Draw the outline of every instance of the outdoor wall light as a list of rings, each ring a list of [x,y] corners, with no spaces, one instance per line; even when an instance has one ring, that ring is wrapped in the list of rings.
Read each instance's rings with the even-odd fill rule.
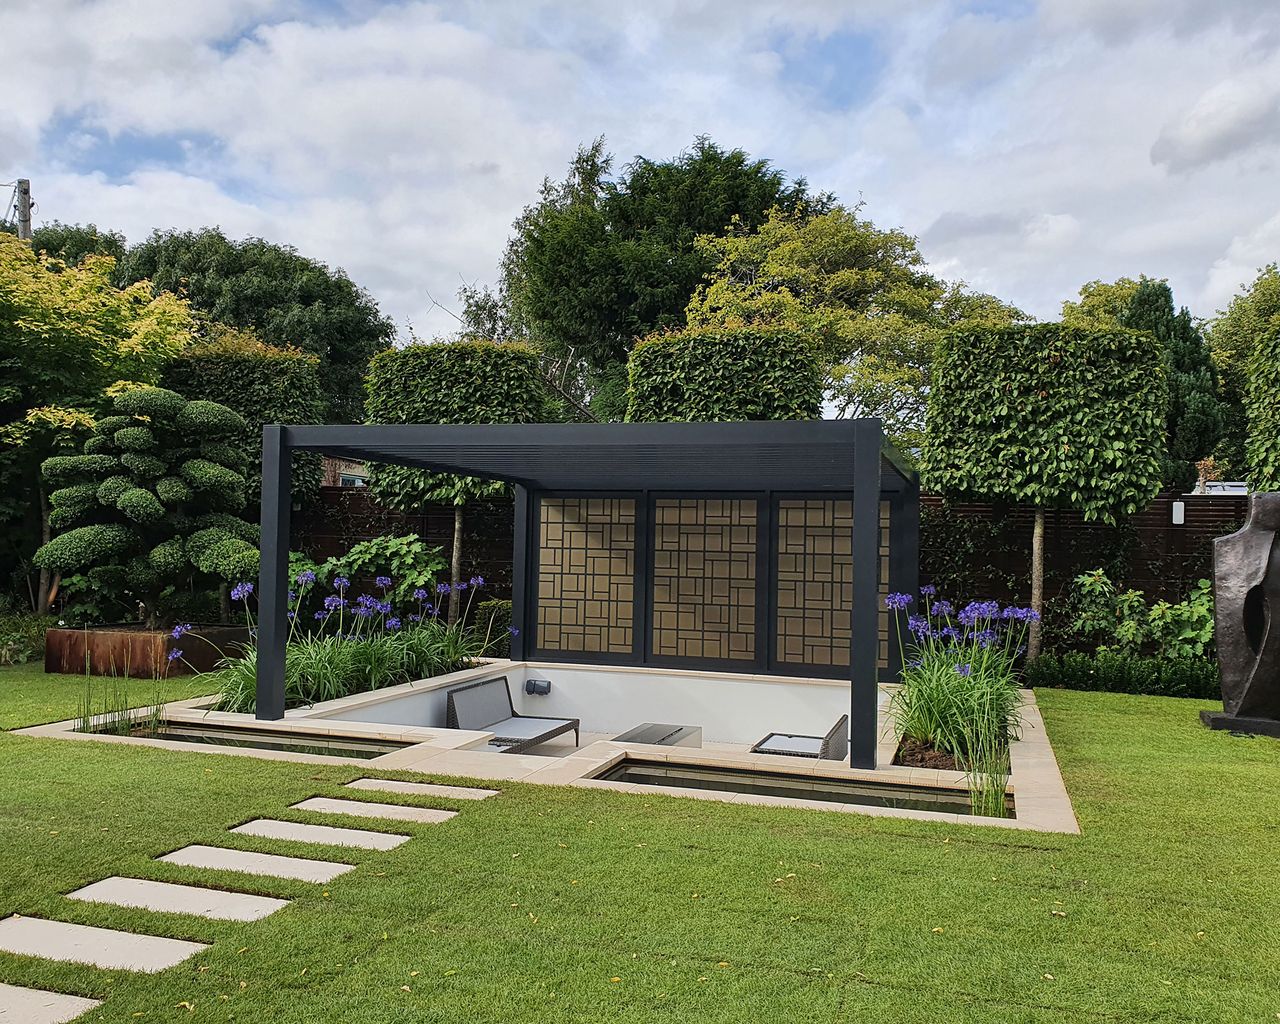
[[[551,682],[548,680],[532,679],[528,679],[525,684],[525,692],[529,695],[549,695],[551,688]]]
[[[1173,525],[1183,525],[1185,522],[1185,502],[1180,500],[1176,500],[1172,502],[1171,520]]]

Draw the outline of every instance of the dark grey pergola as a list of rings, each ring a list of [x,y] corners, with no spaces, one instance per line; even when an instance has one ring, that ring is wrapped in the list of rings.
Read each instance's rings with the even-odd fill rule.
[[[888,589],[914,593],[918,582],[919,492],[916,475],[883,437],[880,420],[859,420],[722,423],[458,425],[266,425],[263,430],[260,604],[257,671],[257,718],[272,721],[284,715],[292,452],[306,451],[506,482],[514,484],[513,619],[513,659],[666,665],[797,674],[795,667],[779,668],[771,658],[776,642],[768,614],[758,615],[753,660],[745,663],[656,657],[644,627],[652,622],[652,526],[648,512],[655,498],[760,498],[755,606],[769,611],[773,603],[769,566],[776,566],[774,514],[778,497],[852,500],[850,633],[847,671],[851,686],[851,765],[874,768],[877,733],[877,683],[898,677],[895,644],[884,658],[881,595]],[[539,649],[536,638],[539,497],[555,495],[637,497],[634,650],[630,655],[572,655]],[[888,509],[888,547],[882,547],[883,507]]]

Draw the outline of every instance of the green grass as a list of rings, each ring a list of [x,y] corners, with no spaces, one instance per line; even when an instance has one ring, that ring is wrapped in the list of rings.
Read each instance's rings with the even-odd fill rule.
[[[1085,834],[1077,837],[503,783],[497,799],[455,804],[460,816],[441,826],[366,825],[416,836],[391,853],[327,849],[320,854],[360,865],[325,887],[176,868],[150,859],[192,841],[282,852],[317,851],[227,835],[225,828],[259,815],[333,823],[285,809],[306,795],[336,795],[361,769],[0,735],[0,915],[18,912],[214,942],[213,949],[154,977],[101,971],[0,954],[0,981],[107,998],[85,1021],[344,1022],[546,1021],[849,1022],[1275,1021],[1280,1008],[1280,743],[1211,733],[1195,721],[1206,702],[1043,690],[1038,696]],[[58,895],[111,874],[197,882],[291,897],[294,904],[264,921],[235,925],[77,903]],[[37,685],[0,670],[0,702]],[[49,696],[25,700],[45,719]]]
[[[11,729],[77,718],[86,691],[86,678],[81,675],[46,675],[39,665],[0,667],[0,729]],[[182,676],[161,680],[95,677],[91,680],[95,710],[100,710],[104,697],[111,697],[113,686],[126,696],[131,707],[144,707],[159,701],[180,700],[217,692],[219,676],[214,675],[198,676]]]

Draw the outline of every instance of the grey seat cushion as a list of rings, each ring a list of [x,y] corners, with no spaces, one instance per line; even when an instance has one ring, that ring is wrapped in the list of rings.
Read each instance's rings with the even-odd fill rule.
[[[558,727],[570,724],[569,720],[540,718],[509,717],[501,721],[489,725],[484,728],[492,732],[497,738],[522,740],[535,738]]]
[[[509,719],[512,714],[512,706],[505,677],[455,690],[451,695],[457,719],[457,727],[461,729],[480,730],[490,730],[493,724]]]
[[[823,742],[822,737],[774,733],[755,747],[756,752],[776,754],[789,754],[794,753],[803,756],[816,756],[819,752]]]

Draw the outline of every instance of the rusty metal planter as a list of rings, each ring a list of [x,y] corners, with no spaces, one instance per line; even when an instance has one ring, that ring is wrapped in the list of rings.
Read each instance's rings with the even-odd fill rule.
[[[249,639],[248,629],[242,626],[200,625],[176,641],[168,630],[149,630],[133,625],[97,626],[79,629],[57,628],[47,630],[45,651],[45,671],[50,673],[83,674],[87,667],[92,674],[153,678],[211,671],[224,654],[233,656]],[[172,649],[182,650],[182,658],[169,662],[168,655]]]

